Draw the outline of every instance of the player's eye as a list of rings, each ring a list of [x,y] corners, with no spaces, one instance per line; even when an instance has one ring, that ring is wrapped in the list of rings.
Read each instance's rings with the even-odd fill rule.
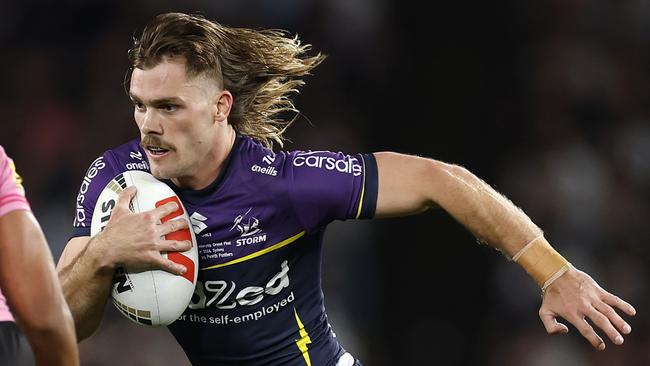
[[[162,109],[166,112],[173,112],[177,110],[178,108],[178,106],[173,104],[164,104],[163,106],[162,104]]]
[[[144,111],[145,109],[145,107],[143,103],[137,101],[133,101],[133,104],[136,110],[139,111]]]

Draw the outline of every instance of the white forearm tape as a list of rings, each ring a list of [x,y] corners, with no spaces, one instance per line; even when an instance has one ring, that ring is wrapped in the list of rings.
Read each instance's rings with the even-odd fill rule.
[[[569,262],[554,249],[542,235],[540,235],[531,241],[512,257],[513,260],[523,267],[526,272],[536,281],[543,291],[554,281],[567,271],[571,266]]]

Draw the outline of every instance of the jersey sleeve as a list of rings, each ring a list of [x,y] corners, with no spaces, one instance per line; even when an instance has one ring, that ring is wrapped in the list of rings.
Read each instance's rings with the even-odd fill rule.
[[[92,217],[95,205],[100,195],[107,183],[119,173],[114,167],[113,155],[109,150],[101,156],[94,160],[91,164],[82,180],[76,200],[75,211],[75,215],[73,223],[73,232],[71,237],[90,236]]]
[[[340,152],[320,151],[295,151],[288,154],[285,168],[291,172],[291,186],[290,195],[300,220],[306,230],[311,230],[327,224],[334,220],[363,219],[372,218],[375,212],[378,187],[377,164],[372,154],[362,154],[348,155]]]
[[[15,166],[12,159],[6,154],[2,146],[0,146],[0,216],[16,210],[24,210],[31,211],[30,206],[25,196],[25,192],[22,183],[22,179],[16,172]]]

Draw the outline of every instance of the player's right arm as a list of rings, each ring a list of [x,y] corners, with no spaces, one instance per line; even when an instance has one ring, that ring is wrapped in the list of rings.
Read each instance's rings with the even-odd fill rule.
[[[103,314],[103,310],[108,297],[111,283],[112,275],[109,271],[101,270],[98,265],[99,258],[93,255],[92,249],[86,257],[85,253],[91,241],[91,237],[77,237],[71,239],[67,244],[57,264],[57,269],[64,295],[73,315],[78,342],[90,336],[99,325]]]
[[[78,341],[83,340],[92,334],[100,324],[111,287],[113,274],[118,267],[124,267],[135,270],[161,269],[177,274],[185,273],[186,268],[163,257],[160,252],[175,251],[185,251],[191,247],[191,242],[181,241],[165,240],[164,235],[188,227],[186,220],[172,220],[160,225],[160,219],[177,210],[177,204],[171,202],[150,211],[139,213],[130,212],[129,204],[135,193],[135,188],[130,187],[121,192],[108,222],[103,231],[92,237],[84,236],[71,239],[66,246],[58,262],[57,269],[63,290],[74,319]]]

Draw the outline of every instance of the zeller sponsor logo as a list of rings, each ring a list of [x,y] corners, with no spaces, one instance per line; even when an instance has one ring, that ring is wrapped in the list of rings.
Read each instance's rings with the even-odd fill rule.
[[[292,290],[287,297],[267,306],[261,306],[255,311],[239,316],[230,317],[227,313],[219,316],[207,316],[196,314],[182,314],[177,320],[198,323],[220,325],[239,324],[251,321],[255,321],[270,314],[279,312],[282,309],[294,301],[295,296]]]
[[[86,214],[83,205],[85,200],[85,196],[88,192],[92,180],[96,177],[100,170],[106,166],[102,156],[94,160],[83,179],[77,198],[76,209],[75,221],[73,225],[76,227],[80,226],[85,227]]]
[[[304,166],[314,168],[318,168],[350,174],[357,176],[361,175],[362,171],[362,167],[357,158],[350,156],[346,156],[341,159],[337,159],[331,156],[327,156],[315,155],[323,152],[312,152],[308,153],[299,154],[293,159],[293,166],[300,167]]]
[[[283,289],[288,287],[290,283],[288,274],[289,270],[288,261],[286,260],[281,263],[281,270],[275,275],[263,286],[252,286],[246,287],[235,293],[237,286],[234,281],[216,280],[198,281],[191,301],[188,307],[193,310],[214,307],[220,309],[232,309],[238,306],[251,306],[259,303],[266,295],[271,296],[279,294]]]

